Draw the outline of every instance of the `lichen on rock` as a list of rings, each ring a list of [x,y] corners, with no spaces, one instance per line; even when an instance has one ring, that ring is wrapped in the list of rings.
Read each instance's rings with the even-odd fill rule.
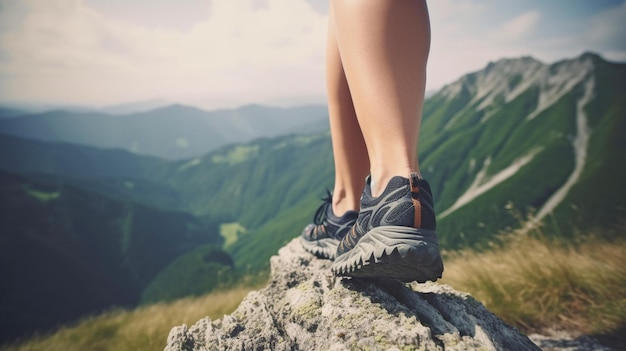
[[[271,278],[266,288],[249,293],[234,313],[215,321],[205,318],[188,328],[184,325],[172,328],[165,351],[254,350],[517,350],[540,350],[535,344],[517,330],[505,324],[471,296],[457,291],[446,285],[433,283],[421,284],[404,284],[399,281],[337,278],[330,271],[330,261],[317,258],[303,250],[296,238],[280,250],[271,260]]]

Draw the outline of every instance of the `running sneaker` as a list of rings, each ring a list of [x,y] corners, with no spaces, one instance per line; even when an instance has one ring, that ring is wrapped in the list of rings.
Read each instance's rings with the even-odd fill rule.
[[[366,180],[366,186],[361,197],[360,210],[356,223],[339,243],[335,261],[331,268],[334,274],[342,276],[397,279],[405,282],[414,281],[420,282],[435,281],[442,276],[443,262],[439,251],[432,195],[429,184],[416,173],[411,173],[409,178],[398,176],[392,178],[381,195],[375,198],[371,195],[370,178]]]
[[[323,202],[314,215],[314,222],[306,226],[301,235],[301,242],[305,250],[319,257],[324,258],[334,259],[337,251],[337,245],[355,223],[358,216],[358,211],[348,211],[338,218],[334,213],[332,207],[332,195],[327,189],[327,196],[323,198]]]

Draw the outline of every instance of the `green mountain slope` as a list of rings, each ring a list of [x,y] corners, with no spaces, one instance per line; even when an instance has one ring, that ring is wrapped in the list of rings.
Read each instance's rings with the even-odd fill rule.
[[[75,144],[44,142],[0,134],[0,168],[15,174],[27,175],[30,179],[69,185],[76,188],[125,201],[129,200],[150,206],[168,210],[180,210],[182,201],[178,190],[164,183],[155,181],[158,174],[167,171],[171,166],[171,162],[156,157],[139,155],[120,149],[100,149]]]
[[[595,58],[596,67],[592,99],[584,108],[590,133],[585,165],[579,180],[571,189],[563,201],[570,206],[559,206],[554,213],[557,223],[571,221],[580,230],[597,227],[597,228],[622,226],[626,217],[626,188],[622,185],[626,176],[626,139],[623,134],[626,129],[626,73],[626,65],[609,63]]]
[[[181,195],[186,201],[186,209],[198,215],[209,215],[227,220],[240,222],[247,228],[261,225],[309,196],[319,197],[330,184],[332,174],[332,160],[331,147],[328,133],[306,136],[293,135],[270,139],[260,139],[247,144],[230,145],[200,158],[175,163],[168,171],[159,174],[159,180],[181,191]]]
[[[161,270],[177,257],[202,244],[221,244],[217,223],[201,221],[189,214],[158,210],[128,201],[120,201],[80,190],[64,184],[44,183],[0,171],[0,280],[4,283],[0,293],[0,340],[10,339],[29,331],[46,329],[81,316],[115,306],[131,306],[137,303],[143,290]]]
[[[143,291],[140,302],[144,304],[174,300],[190,296],[199,296],[205,293],[234,282],[239,277],[234,270],[232,258],[226,253],[213,245],[202,245],[191,251],[178,257],[160,272]]]
[[[78,178],[125,178],[146,179],[152,174],[162,168],[167,162],[157,157],[137,155],[128,151],[120,149],[101,149],[66,143],[53,143],[21,138],[0,133],[0,168],[16,173],[25,174],[32,174],[36,173]]]
[[[439,230],[444,247],[453,248],[484,243],[498,231],[519,223],[504,209],[509,203],[526,215],[531,216],[530,209],[536,209],[544,220],[554,215],[553,223],[564,233],[613,225],[621,215],[626,192],[616,180],[626,176],[624,143],[619,131],[623,125],[626,91],[624,84],[626,65],[607,62],[595,54],[585,54],[577,58],[546,65],[530,58],[500,60],[445,87],[426,102],[420,153],[423,174],[430,180],[438,200]],[[564,196],[559,199],[554,195],[560,192]],[[581,135],[589,135],[587,142]]]
[[[80,145],[43,142],[0,135],[0,168],[44,182],[53,182],[122,201],[133,201],[155,208],[188,212],[212,222],[238,222],[249,230],[238,243],[228,249],[232,252],[246,249],[246,243],[256,242],[253,255],[241,254],[242,261],[237,260],[237,267],[245,268],[251,263],[255,268],[267,266],[267,258],[286,240],[298,234],[298,229],[309,220],[325,189],[332,185],[332,160],[329,134],[293,135],[270,139],[261,139],[245,144],[235,144],[223,147],[203,157],[182,161],[167,161],[151,157],[137,155],[123,150],[96,149]],[[263,233],[276,226],[276,222],[284,225],[271,240],[266,240]],[[284,224],[280,217],[286,210],[288,220]],[[266,224],[261,234],[256,234]]]
[[[218,224],[235,220],[250,230],[231,249],[236,251],[243,242],[263,237],[253,233],[264,223],[272,223],[278,213],[295,205],[304,197],[315,207],[332,174],[329,139],[327,134],[309,136],[290,136],[273,139],[261,139],[246,145],[230,145],[199,159],[174,162],[136,155],[122,150],[103,150],[77,145],[34,141],[5,136],[1,137],[0,167],[23,175],[19,177],[5,176],[0,183],[18,195],[4,198],[3,209],[7,220],[13,217],[20,218],[19,222],[1,221],[9,228],[6,233],[18,237],[22,229],[46,235],[52,230],[61,238],[54,247],[72,252],[79,244],[72,242],[76,236],[82,244],[83,235],[98,233],[98,247],[105,251],[103,258],[90,251],[104,272],[92,275],[91,287],[104,291],[113,300],[83,301],[78,298],[87,293],[79,287],[75,296],[64,292],[70,283],[50,293],[43,303],[56,306],[66,300],[62,296],[71,296],[82,305],[68,316],[52,314],[44,324],[32,324],[28,321],[14,325],[13,336],[24,330],[38,330],[116,304],[133,305],[141,294],[143,303],[207,292],[223,284],[230,284],[245,271],[247,263],[237,262],[235,268],[223,262],[207,261],[203,255],[212,250],[209,246],[201,246],[187,254],[183,253],[206,242],[221,246],[223,238],[218,237]],[[64,271],[78,270],[84,265],[82,256],[69,263],[57,251],[33,250],[37,243],[26,242],[8,243],[5,247],[15,247],[20,256],[30,259],[28,251],[41,253],[48,263],[48,276],[54,277]],[[130,242],[137,244],[137,259],[153,269],[149,274],[141,274],[138,282],[130,272],[111,271],[126,259],[120,248],[129,241],[128,226],[133,228]],[[263,263],[251,271],[256,271],[266,266],[267,256],[276,251],[276,245],[298,233],[282,230],[278,241],[262,240],[252,261]],[[174,250],[176,243],[149,239],[149,233],[164,233],[189,244],[185,248],[163,254],[161,244]],[[42,277],[30,273],[14,275],[17,294]],[[33,214],[39,218],[60,221],[64,225],[45,227],[38,222],[27,223]],[[189,242],[184,236],[189,231],[198,234],[210,235],[209,239]],[[188,212],[179,219],[167,219],[172,209]],[[16,300],[18,296],[12,295],[3,299],[9,304],[23,308]],[[308,219],[310,210],[306,207],[298,216]],[[300,170],[303,179],[293,180],[294,170]],[[149,257],[162,257],[158,265],[152,265]],[[115,297],[121,285],[124,299]],[[278,184],[282,185],[274,195],[270,191]],[[67,275],[82,281],[77,273]],[[168,222],[181,223],[175,228]],[[303,223],[298,222],[291,227],[300,227]],[[190,222],[182,226],[182,219]]]

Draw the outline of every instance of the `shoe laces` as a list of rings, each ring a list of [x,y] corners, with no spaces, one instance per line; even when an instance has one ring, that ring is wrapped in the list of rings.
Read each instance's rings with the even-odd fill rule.
[[[328,210],[331,205],[332,207],[332,194],[327,188],[326,191],[326,196],[320,199],[324,202],[320,206],[315,213],[314,218],[314,224],[319,225],[323,225],[326,218],[326,215]]]

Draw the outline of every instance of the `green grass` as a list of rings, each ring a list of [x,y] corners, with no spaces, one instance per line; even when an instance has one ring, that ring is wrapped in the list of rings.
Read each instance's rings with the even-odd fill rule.
[[[246,228],[237,222],[231,223],[224,223],[220,225],[220,235],[224,238],[223,249],[225,250],[229,248],[236,243],[240,235],[246,233]]]
[[[258,154],[259,149],[259,145],[249,145],[251,146],[243,145],[238,145],[231,150],[225,155],[221,155],[217,154],[212,157],[212,161],[215,163],[227,163],[231,165],[241,163]]]
[[[61,192],[57,190],[58,191],[46,191],[34,189],[27,185],[24,185],[23,188],[26,192],[27,194],[36,199],[40,201],[45,203],[46,202],[57,199],[61,194]]]
[[[171,301],[189,296],[200,296],[215,290],[234,286],[240,276],[233,268],[233,260],[228,254],[219,248],[209,244],[200,246],[189,252],[178,257],[157,274],[153,280],[146,287],[141,296],[140,303],[145,304],[163,301]]]

